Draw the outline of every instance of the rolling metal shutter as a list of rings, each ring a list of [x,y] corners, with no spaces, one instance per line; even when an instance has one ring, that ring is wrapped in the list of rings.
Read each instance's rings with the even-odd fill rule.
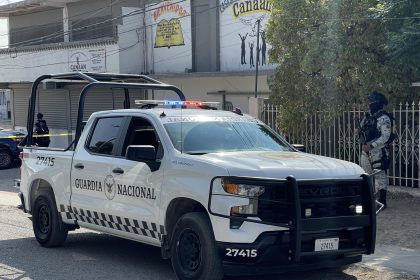
[[[44,118],[47,122],[49,128],[58,129],[67,129],[70,124],[68,120],[69,118],[69,113],[67,109],[68,91],[63,89],[49,90],[41,90],[38,91],[36,109],[36,113],[41,112],[44,116]],[[30,93],[31,91],[30,87],[25,88],[21,87],[13,88],[12,95],[13,125],[19,127],[26,127],[29,102]]]
[[[44,116],[44,118],[47,122],[49,128],[60,129],[70,129],[70,113],[67,107],[68,102],[69,98],[69,94],[67,90],[59,89],[55,89],[53,90],[39,90],[37,99],[37,103],[36,112],[41,112]],[[36,121],[36,114],[35,119]]]
[[[18,127],[26,127],[27,120],[27,116],[29,101],[30,92],[30,88],[29,87],[27,88],[13,88],[11,96],[12,106],[12,122],[13,126]]]
[[[84,85],[74,85],[61,89],[53,89],[49,90],[39,89],[37,99],[36,110],[35,114],[41,112],[48,124],[49,128],[58,129],[75,130],[76,126],[79,100],[80,93]],[[119,89],[110,90],[102,89],[100,90],[92,90],[86,97],[84,112],[84,118],[85,122],[93,112],[116,109],[123,109],[123,105],[124,97],[123,90]],[[31,90],[29,84],[26,88],[21,85],[16,85],[12,94],[13,114],[14,125],[20,127],[26,127],[29,99]],[[130,96],[131,106],[135,109],[134,100],[139,99],[144,99],[144,95],[141,90],[130,90]]]
[[[103,111],[117,109],[123,109],[124,95],[123,90],[117,89],[106,91],[106,88],[101,90],[94,90],[90,91],[86,97],[84,111],[84,121],[88,120],[92,113],[99,111]],[[76,128],[77,117],[78,111],[78,106],[80,94],[82,87],[76,88],[72,88],[70,91],[70,112],[72,129]],[[134,100],[139,99],[144,99],[144,94],[139,90],[130,90],[130,101],[132,108],[136,108],[134,105]]]

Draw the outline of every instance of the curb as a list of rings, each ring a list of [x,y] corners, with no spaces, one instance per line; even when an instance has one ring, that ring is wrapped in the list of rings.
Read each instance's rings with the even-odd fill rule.
[[[411,199],[420,200],[420,188],[405,187],[397,186],[389,186],[388,189],[389,198],[392,199]]]

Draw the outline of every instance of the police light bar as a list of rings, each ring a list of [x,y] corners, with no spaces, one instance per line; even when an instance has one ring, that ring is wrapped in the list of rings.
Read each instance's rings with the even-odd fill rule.
[[[138,105],[149,105],[147,104],[154,105],[168,106],[175,107],[187,107],[191,106],[195,107],[199,107],[207,105],[208,106],[214,105],[218,105],[220,103],[218,102],[213,102],[193,101],[182,101],[162,100],[135,100],[135,104]]]

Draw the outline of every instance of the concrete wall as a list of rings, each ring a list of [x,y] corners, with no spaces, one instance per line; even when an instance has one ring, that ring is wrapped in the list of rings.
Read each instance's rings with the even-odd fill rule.
[[[144,62],[145,58],[144,51],[144,38],[143,19],[143,13],[137,14],[136,11],[140,11],[139,8],[131,8],[123,7],[123,15],[131,15],[123,18],[123,25],[119,25],[118,30],[118,44],[120,51],[119,55],[120,59],[120,69],[121,73],[132,73],[137,74],[145,71]]]
[[[192,25],[193,47],[193,71],[198,72],[213,72],[219,69],[218,53],[219,49],[218,25],[217,21],[218,15],[218,10],[215,6],[217,3],[213,0],[195,0],[191,1],[192,9]]]
[[[192,100],[223,102],[223,93],[226,97],[226,101],[232,102],[234,107],[239,107],[245,113],[249,113],[249,97],[254,97],[255,77],[253,76],[237,76],[225,74],[225,75],[204,76],[196,77],[192,76],[173,77],[157,76],[158,79],[166,83],[174,85],[180,88],[185,94],[187,99]],[[267,74],[264,75],[260,75],[258,81],[259,86],[258,87],[259,97],[269,98],[269,90],[267,82]],[[154,99],[176,99],[177,96],[165,94],[156,95]]]
[[[117,44],[96,44],[94,45],[84,45],[79,47],[55,49],[48,49],[37,51],[26,52],[8,53],[0,54],[0,69],[1,67],[0,83],[29,82],[33,82],[38,77],[47,73],[58,73],[69,72],[69,52],[77,50],[86,50],[104,47],[106,54],[106,71],[116,73],[120,72],[119,65],[119,50]]]

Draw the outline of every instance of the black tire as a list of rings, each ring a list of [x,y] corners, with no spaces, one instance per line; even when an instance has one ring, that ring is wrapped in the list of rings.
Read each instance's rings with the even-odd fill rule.
[[[173,231],[171,245],[171,259],[173,268],[178,278],[192,280],[196,279],[207,280],[217,280],[223,278],[223,270],[221,260],[217,250],[213,232],[209,219],[205,213],[194,212],[183,215],[177,222]]]
[[[5,149],[1,149],[0,152],[0,169],[5,169],[10,168],[13,163],[13,159],[12,155],[10,151]]]
[[[32,220],[34,233],[36,238],[40,245],[47,248],[60,246],[64,243],[67,237],[68,233],[68,227],[63,223],[60,215],[57,209],[53,193],[50,191],[44,191],[39,194],[35,200],[32,213]]]

